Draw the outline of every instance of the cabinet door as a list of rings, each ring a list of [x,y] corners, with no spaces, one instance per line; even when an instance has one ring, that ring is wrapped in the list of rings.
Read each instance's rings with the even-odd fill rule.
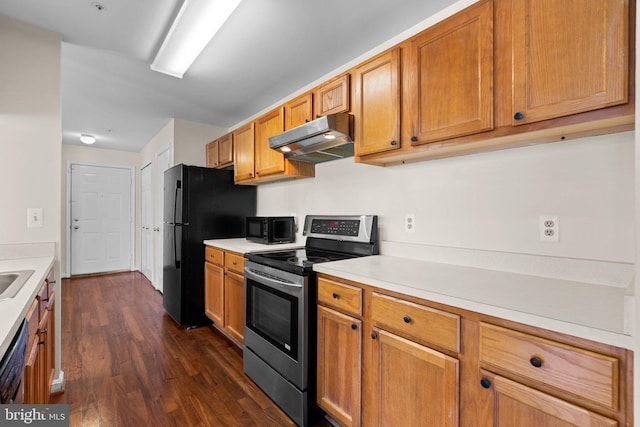
[[[374,327],[372,337],[372,364],[370,368],[372,377],[371,398],[372,421],[371,425],[380,426],[429,426],[450,427],[458,425],[458,360],[424,346],[399,337]]]
[[[233,164],[233,134],[229,133],[218,140],[218,167],[224,167]]]
[[[321,407],[343,426],[360,426],[361,398],[361,337],[362,321],[319,305],[318,309],[317,360],[317,402]]]
[[[269,137],[283,132],[284,128],[284,107],[280,107],[255,120],[256,144],[256,176],[261,177],[285,172],[285,161],[284,156],[281,152],[271,149],[268,142]]]
[[[29,350],[27,356],[23,378],[24,384],[24,404],[40,404],[39,399],[41,387],[39,385],[40,376],[39,374],[41,362],[39,339],[38,335],[36,335],[32,342],[29,343]]]
[[[492,2],[486,1],[476,6],[471,7],[424,32],[407,44],[403,83],[403,144],[422,144],[481,132],[493,129],[493,21]]]
[[[254,177],[254,167],[255,163],[254,150],[255,143],[254,138],[254,123],[252,122],[240,128],[233,132],[233,139],[235,142],[235,153],[234,176],[235,182],[251,179]]]
[[[628,0],[514,0],[512,13],[513,21],[513,124],[518,125],[563,116],[628,102]]]
[[[224,312],[225,320],[225,324],[224,329],[235,339],[241,344],[243,341],[244,315],[244,276],[228,271],[225,274],[225,288],[224,292],[225,304]]]
[[[49,300],[46,309],[48,313],[47,330],[45,348],[46,346],[45,374],[47,389],[50,391],[55,371],[55,297],[55,292],[52,291],[49,296]],[[50,393],[46,393],[48,398]]]
[[[285,130],[289,130],[305,123],[313,119],[313,96],[311,93],[307,93],[290,101],[285,104]]]
[[[219,164],[219,141],[215,140],[207,144],[205,148],[206,152],[206,167],[211,168],[216,168]]]
[[[316,117],[320,117],[330,114],[345,112],[349,111],[350,107],[350,78],[349,74],[344,74],[323,84],[314,90],[315,111]]]
[[[38,333],[39,337],[39,340],[37,344],[39,346],[36,365],[38,366],[38,374],[35,376],[38,378],[37,395],[38,403],[47,404],[49,400],[50,392],[50,378],[51,380],[50,363],[51,357],[50,353],[51,349],[50,347],[53,343],[53,331],[51,328],[51,313],[49,310],[45,309],[42,319],[41,319]]]
[[[482,420],[484,426],[504,427],[519,426],[544,427],[565,427],[572,426],[595,427],[613,427],[618,425],[617,421],[599,415],[582,408],[536,390],[502,377],[483,372],[482,384],[477,387],[486,387],[483,391],[483,401],[489,401],[488,408],[484,413],[486,418]],[[495,417],[492,421],[491,417]]]
[[[224,271],[222,267],[205,262],[205,279],[205,315],[222,328],[223,325],[224,295]]]
[[[386,52],[359,66],[354,71],[354,93],[353,106],[355,121],[354,149],[357,156],[386,151],[400,148],[400,48],[396,48],[390,51]]]

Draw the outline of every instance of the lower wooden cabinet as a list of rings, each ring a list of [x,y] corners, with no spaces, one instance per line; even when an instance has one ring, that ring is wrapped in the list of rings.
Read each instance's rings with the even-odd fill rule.
[[[24,384],[24,404],[47,404],[49,400],[52,382],[54,377],[55,367],[55,293],[53,289],[53,269],[47,277],[26,315],[28,324],[29,336],[27,348],[27,359],[23,378]]]
[[[244,317],[244,258],[239,254],[205,245],[205,315],[214,322],[214,326],[240,347],[243,341]]]
[[[318,328],[317,403],[337,423],[344,426],[394,426],[559,427],[576,426],[603,427],[632,425],[633,352],[623,349],[436,303],[320,273],[318,277]]]

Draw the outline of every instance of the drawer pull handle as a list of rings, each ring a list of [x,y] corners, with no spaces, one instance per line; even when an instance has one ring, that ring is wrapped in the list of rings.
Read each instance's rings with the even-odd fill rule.
[[[538,357],[535,356],[530,359],[531,366],[532,365],[537,368],[538,368],[542,367],[543,361]]]
[[[357,325],[356,324],[352,324],[351,327],[352,330],[356,330],[357,329]]]
[[[411,322],[411,318],[407,315],[406,314],[403,318],[403,321],[408,324],[409,323]]]
[[[335,299],[336,299],[340,296],[336,293],[332,293],[332,297]]]
[[[374,332],[372,332],[370,336],[371,336],[372,339],[376,339],[377,338],[377,334]]]
[[[486,389],[490,388],[491,384],[491,383],[488,379],[484,378],[482,378],[480,382],[481,386]]]

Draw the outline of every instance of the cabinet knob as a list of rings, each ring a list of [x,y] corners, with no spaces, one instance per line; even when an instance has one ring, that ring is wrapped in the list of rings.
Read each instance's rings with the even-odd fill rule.
[[[410,324],[411,320],[410,316],[405,315],[403,318],[403,321],[408,324],[409,322]]]
[[[537,368],[538,368],[542,367],[543,363],[543,362],[539,357],[535,356],[530,359],[531,366],[532,365]]]
[[[390,145],[394,146],[397,145],[397,141],[393,140],[390,142]]]
[[[318,114],[316,114],[316,118],[320,118],[321,116]]]
[[[357,325],[356,324],[352,324],[351,327],[352,330],[356,330],[357,329]]]
[[[418,140],[419,139],[415,136],[412,136],[411,139],[412,142],[417,142]]]
[[[332,296],[335,300],[336,299],[340,296],[336,293],[333,293]]]
[[[486,389],[490,388],[491,384],[491,383],[488,379],[482,378],[480,382],[481,386]]]
[[[522,112],[516,112],[514,115],[514,119],[517,120],[521,120],[524,116]]]
[[[370,336],[371,336],[372,339],[376,339],[377,338],[377,334],[374,332],[372,332]]]

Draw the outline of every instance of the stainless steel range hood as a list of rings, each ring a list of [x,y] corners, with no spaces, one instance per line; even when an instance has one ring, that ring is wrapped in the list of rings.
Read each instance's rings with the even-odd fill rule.
[[[354,154],[352,135],[353,123],[353,115],[346,113],[338,113],[324,116],[269,138],[269,147],[283,152],[286,158],[309,163],[318,163],[353,156]]]

